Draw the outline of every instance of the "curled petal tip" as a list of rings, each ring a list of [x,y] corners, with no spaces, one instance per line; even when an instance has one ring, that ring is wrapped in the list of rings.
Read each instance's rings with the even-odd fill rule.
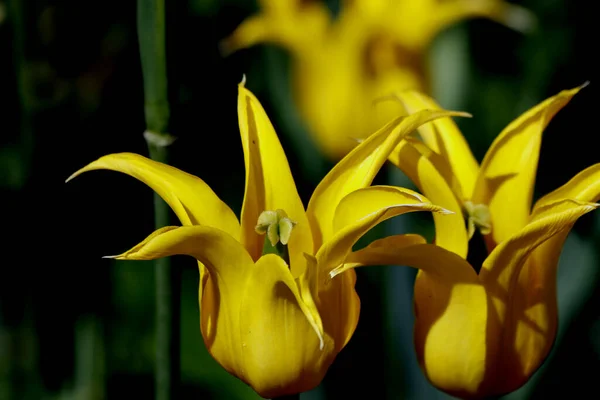
[[[71,175],[65,180],[65,183],[67,183],[73,179],[77,176],[77,173],[75,173]]]
[[[102,256],[103,259],[118,259],[119,257],[119,255],[110,255],[106,256]]]
[[[245,87],[246,81],[246,74],[244,73],[242,77],[242,79],[240,83],[239,84],[240,86]]]
[[[438,212],[441,214],[445,215],[449,215],[454,214],[456,213],[452,211],[444,208],[440,208]]]
[[[454,110],[455,116],[459,116],[468,118],[472,118],[474,116],[470,113],[461,111],[455,111]]]
[[[590,81],[588,80],[586,81],[577,88],[580,90],[586,87],[590,84]]]

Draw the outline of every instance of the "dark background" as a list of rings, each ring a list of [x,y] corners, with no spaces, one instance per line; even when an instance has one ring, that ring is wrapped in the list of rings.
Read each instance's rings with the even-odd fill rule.
[[[0,122],[0,225],[3,229],[0,277],[0,399],[102,399],[151,398],[154,390],[154,268],[148,262],[117,262],[100,257],[125,251],[154,231],[152,190],[124,175],[105,171],[89,173],[65,185],[64,180],[74,171],[104,154],[127,151],[148,155],[144,139],[143,90],[137,39],[135,1],[97,1],[1,0],[0,5]],[[430,50],[434,93],[444,107],[469,111],[475,117],[458,121],[479,161],[495,136],[508,123],[532,105],[560,91],[591,81],[554,119],[545,133],[536,185],[536,197],[555,189],[582,169],[600,161],[597,144],[598,126],[593,122],[597,95],[593,15],[587,1],[529,0],[520,2],[538,16],[538,29],[526,36],[484,19],[456,24],[438,37]],[[172,118],[171,133],[178,137],[171,149],[171,164],[203,179],[238,213],[242,203],[244,176],[236,110],[237,84],[245,72],[249,88],[258,96],[279,132],[303,198],[307,200],[323,172],[300,163],[298,155],[315,149],[290,147],[291,136],[301,131],[274,109],[273,82],[288,88],[287,55],[280,49],[263,45],[222,58],[217,44],[258,6],[251,0],[183,0],[168,3],[168,63]],[[302,398],[321,399],[353,395],[372,398],[445,398],[423,380],[411,349],[410,270],[388,267],[359,272],[357,289],[364,307],[356,334],[333,365],[322,385]],[[508,398],[541,398],[548,395],[575,396],[595,392],[600,369],[600,299],[598,245],[600,238],[600,215],[594,212],[578,221],[563,252],[559,274],[560,333],[550,358],[528,385]],[[199,330],[197,297],[198,273],[193,259],[173,257],[173,263],[183,270],[181,342],[182,398],[258,398],[250,389],[226,373],[206,352]],[[410,219],[403,226],[417,228],[424,221]],[[295,111],[290,95],[287,102],[277,105]],[[378,180],[392,179],[388,168]],[[449,61],[457,67],[450,74]],[[457,81],[465,84],[456,92]]]

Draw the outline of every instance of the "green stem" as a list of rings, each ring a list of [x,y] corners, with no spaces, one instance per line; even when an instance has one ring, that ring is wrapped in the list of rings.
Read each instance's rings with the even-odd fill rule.
[[[169,154],[168,146],[174,139],[168,134],[170,114],[168,96],[166,54],[166,35],[165,0],[137,0],[138,36],[144,86],[144,106],[146,126],[145,137],[148,143],[150,156],[155,161],[167,163]],[[179,341],[180,333],[180,304],[179,297],[181,280],[179,271],[171,266],[168,257],[155,260],[156,284],[156,396],[156,400],[168,400],[177,398],[176,389],[179,381],[180,355]],[[155,193],[154,203],[155,215],[155,226],[159,228],[170,224],[170,211],[168,205]]]

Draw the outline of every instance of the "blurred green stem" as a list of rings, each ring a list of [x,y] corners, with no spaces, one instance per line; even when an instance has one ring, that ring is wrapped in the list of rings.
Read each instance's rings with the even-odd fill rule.
[[[31,157],[33,152],[33,121],[35,113],[34,95],[28,71],[30,66],[27,60],[27,19],[26,6],[24,0],[9,0],[7,4],[7,18],[12,27],[13,39],[13,58],[16,81],[17,92],[20,105],[19,136],[16,144],[0,147],[0,169],[4,172],[3,181],[8,187],[18,189],[24,185],[29,173]]]
[[[144,106],[146,125],[144,136],[148,143],[150,156],[155,161],[167,163],[169,154],[168,147],[174,139],[168,134],[170,113],[168,98],[165,33],[165,0],[137,0],[138,35],[144,86]],[[179,381],[180,355],[179,343],[180,331],[180,304],[179,299],[180,275],[178,269],[171,267],[169,258],[161,258],[155,261],[156,281],[156,396],[156,400],[167,400],[177,398],[176,389]],[[159,228],[170,224],[170,211],[167,205],[156,193],[154,201],[156,227]]]

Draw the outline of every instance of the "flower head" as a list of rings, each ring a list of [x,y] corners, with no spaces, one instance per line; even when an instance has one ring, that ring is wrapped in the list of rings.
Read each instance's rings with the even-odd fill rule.
[[[260,12],[246,19],[223,43],[224,51],[229,52],[263,43],[275,44],[288,50],[292,57],[293,94],[298,108],[314,140],[328,157],[338,160],[356,144],[353,138],[363,138],[399,114],[399,108],[385,104],[373,105],[374,101],[392,92],[407,89],[430,90],[425,59],[427,48],[438,33],[457,21],[475,17],[487,17],[522,30],[529,28],[533,19],[528,11],[513,4],[498,0],[344,0],[339,13],[334,19],[323,1],[279,0],[260,0]]]
[[[438,388],[456,396],[474,398],[504,394],[515,390],[524,384],[546,358],[555,339],[557,327],[556,272],[562,246],[570,230],[579,217],[597,208],[600,195],[600,163],[590,167],[553,192],[541,198],[531,207],[534,183],[543,131],[552,118],[581,88],[563,91],[527,111],[504,129],[492,144],[479,167],[454,121],[441,119],[422,126],[419,131],[422,139],[407,138],[392,153],[390,160],[405,172],[428,198],[456,214],[442,218],[434,214],[436,229],[436,245],[422,244],[410,247],[391,248],[385,239],[349,256],[346,265],[332,271],[332,275],[352,267],[353,260],[361,264],[377,255],[381,264],[409,265],[420,269],[415,282],[415,343],[418,359],[427,378]],[[472,266],[466,261],[470,238],[476,229],[483,235],[489,254],[482,264]],[[409,91],[399,95],[408,112],[439,107],[434,101],[421,93]]]
[[[422,124],[441,117],[465,114],[446,111],[423,111],[410,116],[397,118],[358,146],[334,167],[315,190],[306,211],[300,199],[285,155],[273,127],[258,100],[242,83],[239,87],[238,114],[246,170],[245,191],[240,220],[201,179],[164,164],[130,153],[112,154],[98,159],[75,173],[70,179],[86,171],[104,169],[123,172],[149,185],[170,205],[183,226],[160,228],[131,250],[114,257],[118,259],[145,260],[179,254],[190,255],[198,261],[200,276],[199,298],[202,336],[210,353],[228,371],[250,385],[260,396],[271,397],[302,392],[314,388],[322,379],[331,363],[352,336],[358,321],[360,302],[354,288],[356,276],[352,270],[330,279],[329,272],[344,262],[357,240],[378,223],[394,216],[413,211],[447,212],[417,193],[403,188],[369,186],[378,170],[401,139]],[[424,240],[417,235],[405,235],[396,240],[412,242]]]

